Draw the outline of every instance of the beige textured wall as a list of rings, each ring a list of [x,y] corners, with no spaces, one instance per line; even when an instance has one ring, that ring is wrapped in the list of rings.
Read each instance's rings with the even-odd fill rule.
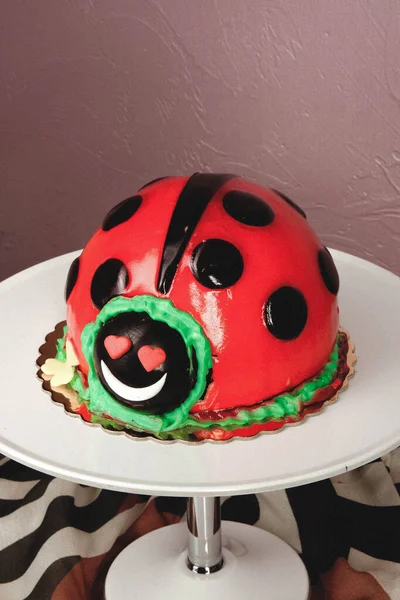
[[[0,279],[36,262],[82,246],[109,207],[135,191],[142,183],[159,175],[207,170],[236,172],[286,192],[307,210],[310,221],[327,244],[366,257],[400,274],[400,3],[396,0],[280,0],[245,2],[241,0],[168,0],[71,0],[63,3],[52,0],[6,0],[0,3],[0,150]]]

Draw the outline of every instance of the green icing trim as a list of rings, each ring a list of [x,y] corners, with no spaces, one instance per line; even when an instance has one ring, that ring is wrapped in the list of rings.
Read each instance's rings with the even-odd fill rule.
[[[241,427],[245,427],[254,424],[271,420],[278,420],[293,416],[297,416],[301,411],[303,404],[309,403],[313,398],[316,391],[329,385],[335,377],[337,371],[339,359],[339,347],[341,340],[339,334],[333,350],[323,370],[314,378],[308,381],[291,392],[280,395],[276,397],[266,404],[248,409],[241,408],[238,412],[238,416],[234,417],[228,417],[223,420],[209,421],[200,421],[190,415],[186,425],[195,429],[206,429],[218,427],[228,431]]]
[[[56,354],[55,358],[61,362],[65,362],[66,360],[65,340],[67,332],[67,326],[65,325],[63,329],[63,337],[58,339],[57,341],[56,348]]]
[[[168,303],[173,311],[177,311],[178,325],[183,315],[189,317],[188,327],[191,319],[200,330],[200,341],[196,335],[196,331],[186,332],[187,338],[182,334],[182,330],[175,327],[182,335],[187,345],[196,349],[202,380],[201,386],[198,378],[195,388],[183,405],[174,411],[161,416],[139,415],[150,419],[152,424],[162,422],[161,427],[158,431],[142,425],[131,418],[132,412],[138,412],[126,407],[123,413],[128,413],[129,420],[123,416],[111,415],[116,421],[111,420],[103,414],[110,414],[104,410],[101,414],[93,414],[93,400],[90,400],[90,395],[97,394],[89,379],[89,387],[85,388],[77,372],[69,385],[78,392],[81,400],[85,400],[92,414],[91,420],[108,428],[119,430],[130,429],[138,431],[150,431],[162,439],[189,439],[194,432],[200,429],[220,428],[227,431],[271,420],[281,420],[290,416],[297,416],[304,406],[313,400],[315,392],[331,384],[337,373],[339,361],[339,349],[346,340],[345,334],[339,333],[333,350],[323,369],[314,377],[292,391],[280,395],[263,405],[240,409],[237,416],[213,421],[202,421],[189,414],[190,409],[204,392],[207,373],[212,364],[211,351],[209,344],[196,321],[189,315],[175,309],[170,301],[157,299],[157,303]],[[86,344],[92,347],[98,330],[105,321],[119,313],[121,309],[117,304],[126,298],[115,298],[105,308],[113,303],[114,307],[108,315],[103,315],[104,308],[95,322],[86,327],[81,337],[87,336]],[[67,329],[65,326],[63,337],[58,340],[56,359],[65,361],[65,337]],[[145,311],[149,308],[147,301],[140,303],[133,310],[131,298],[129,300],[130,310]],[[163,320],[167,317],[165,310],[148,313],[153,318]],[[106,394],[118,408],[122,408],[104,389],[97,378],[102,394]],[[141,298],[154,300],[153,297],[140,296],[132,300]],[[205,340],[206,344],[200,344],[201,340]],[[103,320],[97,323],[101,315]],[[169,319],[168,324],[174,326]],[[94,334],[94,339],[88,338]],[[126,309],[126,302],[122,310]]]
[[[78,399],[82,401],[83,400],[88,402],[90,399],[90,392],[89,388],[86,388],[79,373],[76,372],[73,378],[70,383],[70,385],[78,394]]]
[[[188,313],[176,309],[170,300],[162,299],[146,295],[141,295],[133,298],[117,297],[108,302],[97,316],[96,321],[87,325],[83,330],[81,338],[83,351],[89,366],[88,384],[90,389],[89,410],[99,416],[108,416],[136,429],[157,433],[169,431],[182,427],[186,424],[190,410],[203,394],[206,388],[208,373],[212,366],[212,357],[210,344],[198,322]],[[94,364],[94,344],[99,331],[105,322],[121,313],[130,311],[146,312],[152,319],[166,323],[181,335],[188,350],[188,356],[192,361],[192,352],[195,351],[197,362],[197,380],[189,395],[179,407],[162,415],[154,415],[124,406],[114,399],[102,385],[97,375]]]
[[[86,388],[79,373],[76,369],[72,381],[67,385],[76,391],[78,395],[78,401],[81,405],[83,401],[88,401],[90,397],[90,392],[89,388]],[[63,333],[63,337],[59,338],[56,345],[56,354],[55,358],[62,362],[66,362],[66,352],[65,347],[67,330],[67,326],[64,326]]]
[[[278,421],[291,416],[297,416],[301,411],[302,407],[313,400],[316,391],[331,384],[336,375],[339,361],[339,350],[341,343],[345,342],[346,338],[344,334],[338,334],[334,348],[323,370],[312,379],[290,392],[278,396],[262,406],[243,409],[239,409],[237,417],[227,417],[222,420],[208,421],[200,421],[190,414],[183,431],[175,431],[163,436],[157,436],[163,439],[185,439],[192,434],[201,429],[221,428],[225,431],[231,431],[243,427],[272,420]]]

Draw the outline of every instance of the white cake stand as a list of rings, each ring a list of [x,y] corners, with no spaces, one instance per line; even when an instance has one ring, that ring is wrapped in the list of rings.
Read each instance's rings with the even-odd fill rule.
[[[0,452],[37,470],[88,485],[128,492],[191,497],[188,513],[189,541],[185,525],[173,525],[144,536],[122,552],[111,567],[106,586],[106,600],[133,599],[147,597],[206,599],[237,598],[307,600],[308,582],[304,567],[294,551],[275,536],[246,525],[223,522],[223,567],[219,570],[221,558],[218,496],[270,491],[317,481],[360,466],[394,449],[400,442],[400,373],[399,358],[400,336],[400,278],[365,261],[343,253],[332,251],[341,279],[341,325],[351,333],[358,359],[356,376],[337,402],[297,427],[288,427],[278,433],[220,444],[212,442],[191,445],[181,442],[163,443],[148,439],[132,439],[123,434],[106,432],[98,426],[83,423],[80,418],[66,414],[63,407],[52,402],[37,380],[35,360],[43,339],[65,315],[63,291],[67,270],[76,253],[59,257],[22,272],[0,284],[0,375],[2,383],[2,417],[0,421]]]

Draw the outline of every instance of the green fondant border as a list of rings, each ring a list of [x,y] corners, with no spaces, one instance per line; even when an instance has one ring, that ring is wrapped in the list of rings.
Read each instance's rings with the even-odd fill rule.
[[[271,420],[279,421],[287,417],[299,415],[303,407],[312,401],[316,392],[331,384],[337,373],[339,361],[339,348],[346,340],[345,333],[339,333],[333,350],[323,369],[314,377],[290,392],[282,394],[259,406],[239,409],[237,416],[213,421],[200,420],[194,415],[187,413],[182,424],[174,427],[175,421],[169,418],[168,429],[149,430],[153,433],[158,433],[160,438],[173,438],[185,439],[192,433],[200,429],[220,428],[226,431],[231,431],[235,429]],[[144,427],[134,425],[129,422],[124,423],[122,419],[116,419],[115,428],[137,429],[141,431],[149,431]],[[65,361],[65,353],[64,349],[65,337],[59,340],[57,359]],[[80,377],[76,374],[70,385],[80,394],[83,386]],[[93,421],[103,420],[97,415],[93,415]],[[89,388],[84,390],[85,396],[89,396]],[[112,420],[106,419],[108,426],[112,426]],[[88,408],[92,410],[91,402],[87,402]],[[76,384],[76,379],[79,379],[79,390]],[[160,417],[151,417],[162,419],[168,415]],[[192,402],[189,409],[193,406],[195,402]],[[126,409],[130,414],[132,409]],[[211,353],[209,358],[211,366]],[[189,405],[189,398],[186,403]]]
[[[76,391],[78,395],[78,400],[81,405],[84,401],[88,401],[90,397],[90,392],[89,388],[84,385],[82,378],[76,368],[74,375],[69,385],[72,389]],[[56,354],[55,358],[62,362],[66,362],[66,351],[65,346],[67,330],[67,326],[65,324],[63,331],[63,337],[57,340],[56,350]]]
[[[185,426],[190,410],[201,397],[206,389],[208,373],[212,366],[211,346],[200,325],[190,314],[176,309],[170,300],[157,298],[146,295],[142,295],[132,298],[118,297],[113,299],[105,305],[94,322],[90,323],[84,328],[81,338],[83,351],[89,366],[88,383],[90,391],[90,397],[87,408],[98,416],[108,416],[135,429],[156,433],[170,431]],[[197,361],[197,375],[196,382],[189,395],[179,407],[162,415],[155,415],[124,406],[112,397],[101,383],[97,375],[94,363],[94,345],[98,332],[105,322],[123,312],[146,312],[152,319],[166,323],[181,335],[188,351],[188,355],[191,362],[194,350]]]

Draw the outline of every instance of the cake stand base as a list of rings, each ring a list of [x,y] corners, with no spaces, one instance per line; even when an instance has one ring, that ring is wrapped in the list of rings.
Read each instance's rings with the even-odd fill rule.
[[[309,600],[309,582],[306,570],[301,560],[292,548],[275,536],[255,527],[234,522],[222,521],[222,538],[224,565],[220,571],[207,575],[202,575],[191,572],[187,566],[187,553],[188,531],[185,523],[165,527],[143,536],[123,550],[112,565],[106,580],[105,591],[105,600],[136,600],[146,598],[173,600],[178,598],[194,600],[220,600],[225,597],[234,600],[264,600],[268,598],[275,600]]]

